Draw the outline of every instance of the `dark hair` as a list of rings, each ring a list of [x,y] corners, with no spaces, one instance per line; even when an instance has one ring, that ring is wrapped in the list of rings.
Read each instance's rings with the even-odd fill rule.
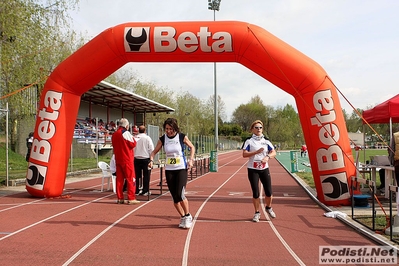
[[[168,125],[173,128],[174,131],[178,133],[180,132],[179,129],[177,121],[175,118],[167,118],[164,123],[163,126],[164,131],[166,127],[166,125]]]

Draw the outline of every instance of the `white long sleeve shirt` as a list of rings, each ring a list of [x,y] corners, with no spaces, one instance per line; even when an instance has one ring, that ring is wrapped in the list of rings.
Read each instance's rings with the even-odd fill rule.
[[[139,133],[135,138],[137,142],[136,146],[134,149],[134,158],[141,159],[146,159],[150,158],[150,155],[154,149],[154,145],[152,139],[145,133]]]

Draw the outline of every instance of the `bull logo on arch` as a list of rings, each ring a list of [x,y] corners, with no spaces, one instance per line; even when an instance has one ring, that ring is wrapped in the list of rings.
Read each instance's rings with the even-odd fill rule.
[[[42,93],[35,128],[33,146],[28,168],[26,188],[31,195],[39,197],[53,197],[61,195],[65,184],[66,174],[74,127],[68,118],[77,116],[81,95],[128,62],[235,62],[240,63],[291,95],[295,97],[299,115],[309,153],[310,162],[319,200],[328,205],[350,205],[350,191],[348,184],[356,172],[346,127],[336,88],[323,68],[313,60],[258,26],[242,22],[210,21],[212,22],[171,22],[125,23],[105,30],[61,63],[48,78]]]

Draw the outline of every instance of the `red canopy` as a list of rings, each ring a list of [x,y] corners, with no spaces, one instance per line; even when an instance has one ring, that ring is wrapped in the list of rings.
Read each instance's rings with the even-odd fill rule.
[[[378,105],[371,109],[363,111],[363,117],[368,123],[373,124],[377,124],[390,123],[390,118],[392,118],[392,123],[399,123],[399,94],[392,98]],[[364,120],[363,123],[365,123]]]

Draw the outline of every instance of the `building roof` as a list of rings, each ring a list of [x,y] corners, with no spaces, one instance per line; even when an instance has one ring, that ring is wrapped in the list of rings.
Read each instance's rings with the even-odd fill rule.
[[[81,97],[81,101],[90,102],[96,105],[107,106],[114,109],[121,109],[135,113],[146,113],[169,112],[174,112],[174,109],[128,91],[121,88],[105,81],[101,81],[91,89],[83,94]]]

